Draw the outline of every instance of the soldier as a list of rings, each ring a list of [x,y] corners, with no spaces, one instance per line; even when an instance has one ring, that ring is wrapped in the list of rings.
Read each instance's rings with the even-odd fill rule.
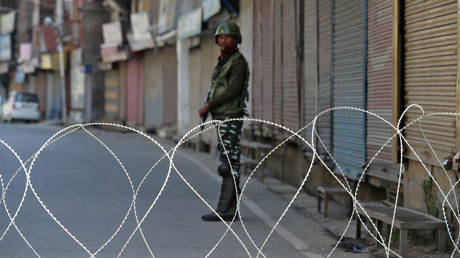
[[[241,118],[247,114],[245,101],[248,101],[248,92],[249,70],[247,61],[239,51],[237,46],[243,41],[238,27],[234,22],[224,22],[218,25],[215,35],[216,44],[220,47],[220,54],[217,65],[212,75],[212,83],[208,101],[199,111],[200,117],[204,117],[209,110],[214,120],[225,120],[231,118]],[[239,174],[240,162],[240,137],[243,121],[239,120],[222,123],[218,129],[218,149],[220,153],[220,159],[221,163],[218,168],[218,173],[222,178],[221,191],[216,212],[225,220],[232,220],[236,214],[237,198],[236,194],[240,192],[239,184],[240,172]],[[220,220],[213,212],[202,217],[203,221],[216,221]]]

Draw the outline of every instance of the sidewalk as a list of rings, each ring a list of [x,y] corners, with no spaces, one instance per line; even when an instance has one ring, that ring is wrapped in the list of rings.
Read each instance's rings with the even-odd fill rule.
[[[63,124],[61,120],[57,119],[53,119],[49,120],[41,120],[37,125],[41,127],[58,127],[62,126],[63,128]]]
[[[314,258],[325,257],[332,251],[337,241],[325,228],[308,214],[309,211],[316,212],[316,199],[305,194],[301,194],[290,208],[275,230],[273,234],[278,234],[288,242],[296,249],[306,257]],[[250,211],[253,213],[271,229],[276,222],[285,208],[286,208],[296,189],[285,184],[275,179],[268,179],[263,183],[253,177],[249,182],[243,194],[241,213],[244,223],[247,218],[249,223],[254,220],[246,210]],[[218,165],[217,160],[215,157],[206,153],[198,152],[185,148],[180,148],[180,151],[176,155],[184,156],[199,163],[203,169],[203,173],[209,176],[216,178],[216,183],[220,182],[220,178],[215,171]],[[356,253],[337,247],[330,257],[369,257],[368,253]],[[174,146],[172,142],[164,139],[156,139],[169,150]],[[334,230],[339,229],[342,223],[332,223]],[[243,176],[241,182],[241,187],[245,183],[247,178]],[[268,242],[267,245],[273,245],[273,242]],[[303,209],[306,213],[300,211],[299,208]],[[348,236],[355,232],[347,233]]]
[[[328,218],[324,218],[323,214],[317,212],[317,197],[313,196],[301,191],[290,208],[289,214],[296,213],[295,220],[298,220],[294,227],[290,228],[294,238],[299,239],[313,252],[318,254],[322,257],[326,257],[333,248],[344,231],[349,221],[349,216],[345,207],[333,201],[329,201]],[[262,182],[255,178],[252,178],[244,193],[243,201],[244,205],[244,199],[248,199],[261,206],[269,215],[277,214],[271,218],[274,222],[278,219],[281,211],[281,207],[286,208],[288,204],[292,199],[298,189],[273,177],[265,177]],[[330,257],[365,257],[380,258],[387,257],[383,248],[373,241],[364,232],[364,237],[367,238],[367,247],[360,249],[361,241],[355,241],[356,224],[356,220],[352,220],[342,240]],[[409,257],[427,258],[432,257],[450,257],[450,254],[437,252],[435,244],[429,243],[419,243],[409,242]],[[185,153],[194,159],[198,160],[217,176],[214,169],[218,166],[217,158],[207,153],[203,153],[184,148],[181,148],[181,152]],[[260,196],[265,195],[273,195],[280,199],[283,204],[278,207],[273,207],[279,211],[273,211],[273,208],[262,204]],[[161,143],[169,147],[173,146],[172,141],[161,139]],[[398,241],[390,247],[398,253]],[[285,217],[279,225],[285,225],[288,220],[293,219]],[[303,235],[301,231],[307,227],[309,234]],[[245,183],[247,178],[243,176],[241,186]],[[390,254],[390,258],[395,256]]]

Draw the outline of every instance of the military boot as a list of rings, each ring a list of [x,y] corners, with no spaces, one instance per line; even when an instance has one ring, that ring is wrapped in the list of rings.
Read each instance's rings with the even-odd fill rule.
[[[222,181],[220,197],[218,202],[218,206],[216,212],[221,216],[223,220],[227,221],[231,221],[234,216],[236,221],[238,219],[238,215],[236,214],[237,202],[237,198],[235,188],[235,183],[232,176],[224,176]],[[202,220],[207,221],[221,221],[214,213],[211,213],[206,215],[202,216]],[[241,192],[239,186],[239,177],[235,177],[237,188],[238,194]]]

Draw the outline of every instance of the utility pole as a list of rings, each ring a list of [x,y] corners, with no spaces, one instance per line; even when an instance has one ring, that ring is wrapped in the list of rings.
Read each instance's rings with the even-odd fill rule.
[[[62,121],[64,124],[67,123],[67,113],[66,92],[65,69],[64,61],[63,32],[63,0],[56,0],[56,11],[55,9],[56,16],[56,28],[58,36],[58,44],[60,71],[61,94],[62,114]]]

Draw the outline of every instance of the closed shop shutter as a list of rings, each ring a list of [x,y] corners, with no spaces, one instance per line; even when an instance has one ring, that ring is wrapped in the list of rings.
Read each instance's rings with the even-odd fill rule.
[[[136,115],[138,125],[139,124],[144,124],[144,80],[143,82],[144,74],[144,57],[143,52],[138,58],[137,56],[138,62],[138,83],[137,90],[138,88],[137,95],[137,101],[138,99],[137,106],[137,111]]]
[[[283,124],[283,119],[282,115],[283,109],[283,98],[282,91],[283,87],[282,78],[283,73],[282,50],[282,41],[283,37],[282,30],[282,1],[274,1],[274,8],[273,12],[274,16],[274,65],[273,78],[274,82],[273,101],[273,110],[274,122],[279,124]],[[258,59],[256,55],[254,55],[254,59]]]
[[[392,75],[393,71],[392,44],[392,21],[392,0],[368,0],[368,31],[367,40],[368,48],[367,81],[368,86],[367,95],[367,106],[369,111],[378,114],[391,123],[392,123]],[[367,123],[367,160],[370,160],[385,142],[392,137],[394,131],[389,125],[379,119],[372,116],[368,116]],[[375,160],[387,163],[392,163],[392,140],[382,150]]]
[[[189,102],[190,104],[188,112],[189,112],[189,119],[190,123],[187,127],[189,130],[201,123],[202,123],[198,113],[199,109],[202,107],[205,100],[205,96],[200,95],[201,81],[201,65],[202,61],[201,57],[202,49],[201,47],[197,47],[189,49],[189,85],[190,89],[189,94]]]
[[[163,124],[169,126],[177,124],[177,58],[176,51],[175,47],[165,47],[163,50],[163,63],[162,68],[164,77],[162,81],[164,92],[164,98],[165,100],[163,108]]]
[[[144,89],[143,85],[144,61],[143,53],[138,53],[131,57],[128,62],[127,73],[127,109],[126,113],[127,117],[127,122],[131,124],[136,125],[143,124],[144,118]]]
[[[61,114],[61,105],[60,84],[60,80],[59,73],[55,72],[48,72],[47,75],[46,81],[47,85],[46,90],[47,88],[47,97],[46,95],[47,103],[47,119],[56,119],[60,118]]]
[[[117,70],[111,70],[105,72],[105,117],[108,118],[113,119],[118,118],[119,97],[118,72]]]
[[[405,106],[412,104],[418,104],[424,108],[425,113],[438,112],[456,112],[456,94],[457,23],[457,0],[444,0],[442,1],[405,1],[404,11],[405,29],[404,43],[405,47],[404,75],[405,91]],[[422,125],[425,135],[440,159],[452,152],[456,152],[456,122],[455,117],[447,116],[437,116],[424,119]],[[412,147],[419,153],[423,153],[424,161],[439,166],[433,154],[429,151],[428,146],[417,124],[415,124],[406,130],[405,135]],[[407,114],[407,123],[417,118],[421,113],[412,108]],[[411,151],[404,154],[410,158],[416,158]]]
[[[304,58],[305,62],[304,69],[304,76],[305,80],[304,87],[305,87],[304,94],[304,119],[305,123],[302,127],[310,123],[318,112],[317,107],[318,81],[318,67],[317,30],[317,0],[307,0],[304,5],[305,11],[304,30]],[[310,141],[311,137],[311,125],[307,130],[303,130],[307,140]]]
[[[42,119],[46,117],[46,90],[46,73],[42,71],[37,71],[36,74],[36,92],[38,97],[39,103],[39,107],[40,115]]]
[[[297,69],[297,59],[296,42],[297,38],[296,33],[296,18],[295,1],[289,0],[291,1],[282,1],[282,35],[283,40],[282,44],[283,66],[283,109],[283,124],[289,128],[296,130],[299,128],[299,95]]]
[[[264,5],[263,0],[255,0],[254,5],[254,65],[252,73],[253,82],[252,95],[253,117],[258,118],[262,118],[262,80],[263,76],[262,69],[262,58],[263,54],[262,47],[263,42],[262,39],[262,22],[263,24],[262,15],[262,6]]]
[[[273,121],[273,67],[274,69],[273,60],[273,1],[264,1],[261,12],[262,16],[262,45],[261,45],[263,53],[262,56],[262,89],[262,118],[269,121]]]
[[[145,70],[149,72],[144,73],[145,97],[145,126],[148,128],[158,128],[164,126],[169,126],[177,124],[177,62],[176,51],[174,47],[168,46],[163,48],[154,50],[146,51],[145,58]]]
[[[162,118],[163,98],[163,94],[161,82],[163,80],[162,75],[162,63],[161,56],[156,52],[160,52],[157,50],[150,50],[145,52],[145,70],[149,72],[144,73],[145,93],[145,124],[146,128],[159,128],[163,122]]]
[[[201,71],[201,75],[200,92],[199,99],[203,105],[207,94],[210,90],[212,81],[212,74],[216,65],[218,61],[218,57],[220,53],[219,49],[215,42],[215,37],[212,35],[203,36],[201,38],[201,66],[200,64]],[[204,142],[213,146],[216,146],[217,142],[217,135],[215,130],[208,130],[207,132],[200,135],[200,140]],[[243,37],[243,41],[245,40]]]
[[[118,63],[119,81],[119,95],[120,99],[119,104],[119,119],[123,121],[126,121],[126,115],[127,91],[126,89],[127,85],[126,81],[127,77],[127,61],[123,61]]]
[[[334,4],[334,65],[333,69],[334,83],[334,91],[333,98],[334,106],[350,106],[365,109],[365,71],[365,59],[364,54],[366,49],[364,44],[363,35],[363,0],[354,0],[344,1],[336,0]],[[365,138],[366,128],[365,116],[363,112],[343,110],[333,112],[333,151],[334,156],[345,175],[352,178],[358,177],[362,171],[362,167],[366,161],[366,142]]]
[[[332,39],[331,36],[332,31],[331,24],[331,5],[332,1],[318,1],[318,47],[318,80],[319,84],[318,93],[318,112],[321,112],[331,107],[331,64],[332,59],[331,54]],[[321,116],[317,121],[317,130],[321,139],[328,150],[332,153],[332,138],[331,134],[332,130],[331,128],[332,122],[332,113],[328,112]],[[318,143],[318,151],[321,153],[325,153],[324,149],[320,143]]]

